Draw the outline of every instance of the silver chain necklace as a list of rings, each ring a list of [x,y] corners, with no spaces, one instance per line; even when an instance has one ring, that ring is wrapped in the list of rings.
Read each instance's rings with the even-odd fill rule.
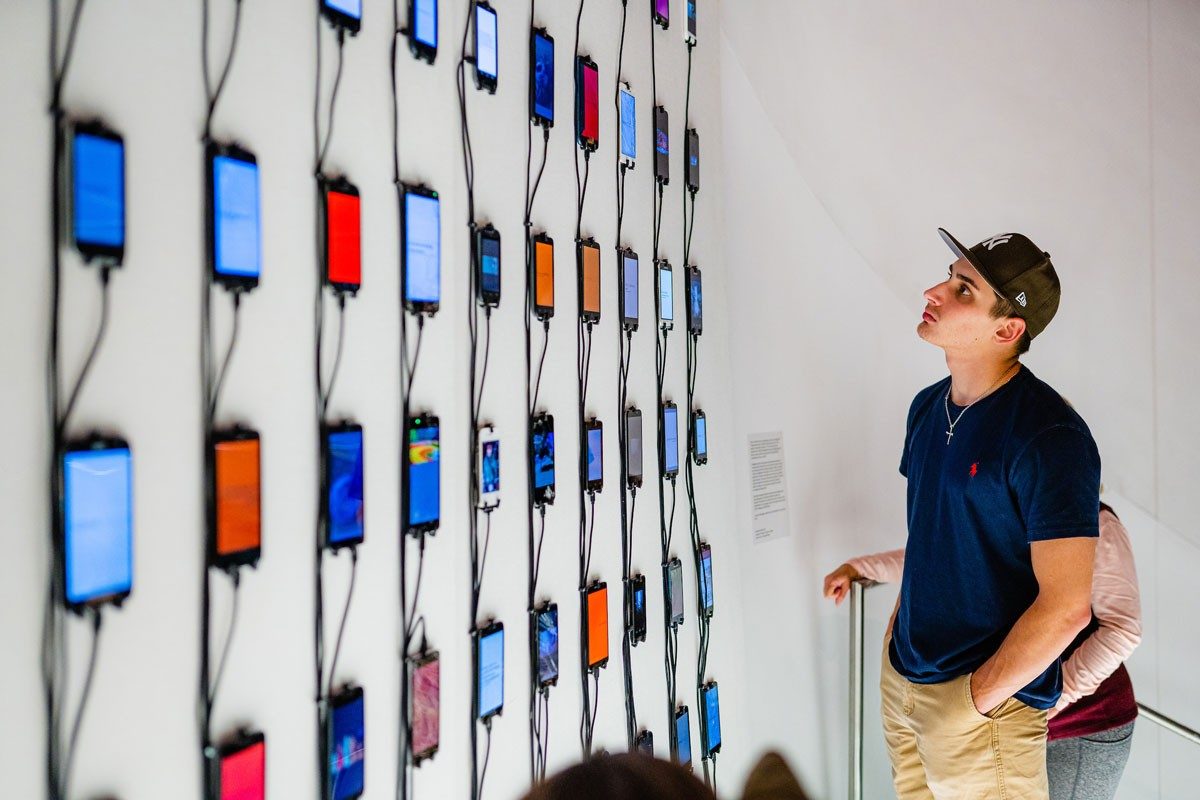
[[[968,409],[988,395],[994,390],[1013,372],[1013,368],[1010,368],[990,387],[982,394],[962,409],[958,414],[957,418],[951,419],[949,408],[949,398],[952,388],[952,382],[945,395],[944,400],[945,412],[949,427],[947,431],[947,445],[949,445],[954,434],[954,429]],[[1019,363],[1015,366],[1019,369]]]

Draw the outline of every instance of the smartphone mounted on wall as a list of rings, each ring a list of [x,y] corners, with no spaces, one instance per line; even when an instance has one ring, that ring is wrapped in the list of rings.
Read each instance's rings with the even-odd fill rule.
[[[701,606],[701,612],[705,618],[712,618],[714,611],[714,590],[711,546],[701,541],[700,548],[700,565],[699,583]]]
[[[437,192],[423,186],[405,184],[403,188],[404,210],[402,230],[401,267],[405,309],[410,313],[433,316],[440,307],[440,198]]]
[[[365,500],[364,495],[364,442],[363,429],[360,425],[348,422],[325,426],[323,441],[324,478],[325,482],[324,510],[326,519],[325,546],[333,550],[356,546],[364,541]]]
[[[69,610],[81,614],[87,607],[97,607],[110,603],[120,606],[131,593],[133,581],[133,538],[132,455],[128,443],[121,438],[95,435],[68,442],[61,456],[61,494],[58,500],[62,523],[60,554],[65,604]]]
[[[635,407],[627,408],[625,415],[626,433],[626,480],[628,488],[633,489],[641,487],[643,480],[643,445],[642,412]]]
[[[626,248],[617,251],[621,266],[621,290],[619,295],[621,323],[624,330],[631,332],[637,330],[639,321],[639,261],[637,253],[630,249]]]
[[[594,418],[586,421],[584,426],[585,448],[585,472],[583,485],[584,491],[590,494],[599,493],[603,487],[603,426],[601,421]]]
[[[553,505],[555,494],[555,459],[554,418],[551,414],[541,413],[533,418],[531,434],[532,438],[530,449],[531,469],[533,488],[533,500],[535,507]]]
[[[494,94],[498,84],[498,22],[496,10],[485,0],[478,0],[474,3],[475,11],[474,27],[475,37],[474,42],[475,80],[477,88]]]
[[[645,642],[647,634],[646,585],[645,575],[637,574],[632,577],[627,585],[626,611],[629,628],[630,643],[634,646],[641,642]]]
[[[660,327],[664,332],[673,329],[674,315],[673,290],[673,269],[669,262],[660,260],[655,263],[656,281],[656,308]]]
[[[499,231],[489,223],[476,231],[476,276],[477,298],[480,305],[487,307],[498,307],[501,295],[501,237]]]
[[[684,38],[690,44],[695,45],[697,41],[697,10],[696,6],[697,0],[683,0],[687,22],[687,31]]]
[[[533,623],[535,627],[535,634],[537,649],[537,679],[539,689],[545,689],[557,683],[559,672],[559,644],[558,609],[557,604],[546,602],[535,610]]]
[[[504,702],[504,627],[502,623],[493,622],[475,632],[475,647],[476,683],[477,688],[476,701],[477,718],[482,722],[502,713]]]
[[[362,796],[365,789],[365,708],[363,687],[347,685],[330,698],[329,705],[325,763],[327,783],[331,800],[353,800]]]
[[[640,732],[637,736],[635,742],[635,750],[639,753],[650,757],[654,757],[654,740],[652,731],[648,729]]]
[[[477,436],[477,474],[478,478],[477,497],[477,507],[486,512],[494,509],[500,505],[500,440],[494,426],[490,423],[480,426]]]
[[[667,110],[662,106],[656,106],[654,112],[655,142],[655,168],[654,172],[656,181],[664,186],[669,185],[669,119]]]
[[[70,157],[67,161],[70,208],[68,235],[85,262],[107,267],[119,267],[123,261],[126,237],[126,193],[125,144],[121,136],[98,121],[72,123],[70,141]]]
[[[216,769],[214,784],[217,788],[217,800],[265,800],[265,772],[266,746],[264,734],[243,729],[221,744],[217,752]]]
[[[677,708],[675,715],[673,736],[674,754],[676,762],[688,770],[692,769],[692,752],[690,734],[690,715],[687,705],[682,705]]]
[[[683,576],[682,562],[677,557],[671,559],[664,567],[664,575],[667,585],[667,592],[670,602],[670,626],[675,628],[683,624],[685,619]]]
[[[691,417],[689,435],[691,453],[695,464],[700,465],[706,464],[708,459],[707,438],[707,420],[704,411],[696,409],[692,412]]]
[[[259,169],[255,155],[237,145],[209,142],[206,148],[208,247],[210,271],[214,281],[230,290],[249,291],[258,285],[261,272],[261,239]]]
[[[579,242],[577,249],[579,315],[581,320],[590,324],[599,323],[601,316],[601,251],[594,239],[588,238]]]
[[[662,431],[660,438],[661,448],[659,455],[662,472],[662,477],[673,479],[678,475],[679,467],[678,432],[678,407],[672,402],[668,401],[663,404],[663,408],[661,421]]]
[[[531,277],[531,289],[533,293],[533,302],[534,314],[539,321],[546,321],[553,317],[555,308],[554,277],[554,240],[543,232],[533,237],[534,258],[533,263],[534,273]]]
[[[329,177],[321,176],[320,183],[324,215],[326,278],[329,285],[336,291],[353,295],[361,288],[362,278],[361,245],[361,202],[358,188],[343,177]]]
[[[530,113],[533,123],[548,129],[553,127],[555,112],[554,96],[555,92],[555,45],[553,37],[543,28],[535,28],[531,31],[530,42],[530,84],[529,88],[530,106]]]
[[[436,59],[438,47],[438,29],[439,25],[438,12],[438,0],[408,0],[409,21],[407,30],[410,50],[415,58],[425,61],[432,65]]]
[[[585,658],[589,670],[596,671],[606,666],[609,658],[608,627],[607,586],[604,582],[596,581],[587,588],[584,610],[587,633]]]
[[[214,527],[209,539],[209,564],[220,569],[230,569],[245,565],[255,566],[261,555],[261,450],[259,433],[240,427],[213,433],[213,484],[210,488],[211,516]]]
[[[410,681],[410,693],[411,745],[413,762],[416,766],[432,758],[439,748],[440,732],[440,660],[438,652],[425,652],[409,657],[407,661]]]
[[[687,129],[685,141],[685,160],[686,164],[685,177],[687,188],[693,195],[700,190],[700,145],[698,132],[694,129]]]
[[[623,81],[619,82],[619,142],[620,162],[625,168],[630,170],[634,169],[637,157],[636,120],[636,98],[628,82]]]
[[[435,533],[440,525],[440,419],[431,413],[409,416],[406,427],[407,450],[402,491],[402,504],[407,533],[414,536]]]
[[[360,31],[362,14],[362,0],[321,0],[321,12],[335,28],[343,29],[351,36],[355,36]]]
[[[591,152],[597,149],[599,142],[599,103],[598,66],[589,56],[577,56],[576,61],[576,119],[577,141],[582,149]]]
[[[703,297],[701,272],[698,267],[690,266],[685,269],[685,280],[687,291],[687,302],[686,306],[688,331],[693,335],[698,336],[703,332]]]
[[[671,0],[653,0],[652,13],[654,23],[659,25],[664,30],[669,29],[670,7]]]
[[[720,751],[722,742],[718,685],[716,681],[710,681],[701,687],[701,736],[703,744],[704,758],[708,759]]]

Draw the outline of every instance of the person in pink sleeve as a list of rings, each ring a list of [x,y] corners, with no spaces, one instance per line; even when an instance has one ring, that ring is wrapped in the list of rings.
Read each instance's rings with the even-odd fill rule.
[[[1112,508],[1101,502],[1099,518],[1100,535],[1095,556],[1091,598],[1092,620],[1062,655],[1062,694],[1054,708],[1049,711],[1047,764],[1051,800],[1113,800],[1129,756],[1134,725],[1138,712],[1132,684],[1124,663],[1141,641],[1141,610],[1136,573],[1129,535]],[[904,570],[904,549],[850,559],[824,578],[824,595],[839,604],[845,599],[854,580],[865,579],[881,583],[899,583]],[[895,618],[888,623],[889,635]]]

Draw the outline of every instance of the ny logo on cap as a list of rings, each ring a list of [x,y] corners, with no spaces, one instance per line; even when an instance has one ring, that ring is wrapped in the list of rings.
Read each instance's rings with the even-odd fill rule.
[[[1022,307],[1027,307],[1027,298],[1025,292],[1022,292],[1015,297],[1018,304]]]
[[[1012,234],[1000,234],[982,242],[981,244],[986,247],[988,251],[991,251],[995,246],[1009,242],[1012,238]]]

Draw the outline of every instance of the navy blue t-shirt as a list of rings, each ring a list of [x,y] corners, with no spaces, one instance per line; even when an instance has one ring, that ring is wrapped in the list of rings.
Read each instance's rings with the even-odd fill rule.
[[[941,683],[976,670],[995,653],[1015,623],[1038,596],[1038,584],[1031,562],[1031,542],[1061,538],[1098,536],[1100,459],[1088,426],[1054,390],[1023,367],[1014,378],[959,417],[962,408],[950,403],[950,418],[959,419],[949,444],[945,400],[950,377],[919,392],[910,408],[900,472],[907,477],[908,535],[900,603],[889,652],[895,670],[915,683]],[[1014,696],[1036,709],[1054,707],[1062,691],[1059,660]]]

